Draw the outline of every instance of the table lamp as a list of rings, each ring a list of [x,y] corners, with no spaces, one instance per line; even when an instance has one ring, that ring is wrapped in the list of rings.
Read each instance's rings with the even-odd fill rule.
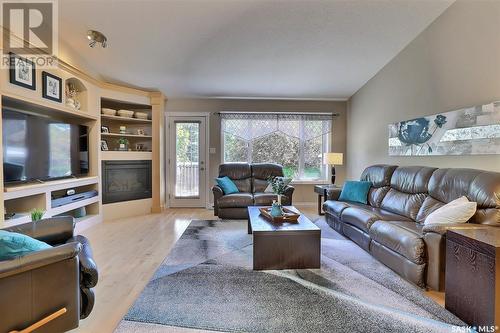
[[[336,153],[333,152],[329,153],[324,153],[323,156],[323,164],[332,166],[332,184],[335,184],[335,165],[342,165],[343,163],[343,153]]]

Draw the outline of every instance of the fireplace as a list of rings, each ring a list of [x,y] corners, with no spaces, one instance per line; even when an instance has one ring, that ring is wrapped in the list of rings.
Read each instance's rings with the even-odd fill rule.
[[[104,204],[118,202],[133,200],[143,199],[152,197],[152,166],[150,160],[133,161],[102,161],[102,168],[103,179],[102,186],[102,198]]]

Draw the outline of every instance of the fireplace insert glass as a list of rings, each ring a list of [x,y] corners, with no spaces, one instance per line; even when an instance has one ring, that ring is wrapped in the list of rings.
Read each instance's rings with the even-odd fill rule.
[[[134,161],[102,161],[102,171],[103,177],[102,187],[103,204],[118,202],[150,198],[152,197],[152,168],[150,160]]]

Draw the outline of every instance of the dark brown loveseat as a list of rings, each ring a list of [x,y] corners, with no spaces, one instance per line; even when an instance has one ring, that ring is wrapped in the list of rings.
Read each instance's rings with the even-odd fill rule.
[[[248,218],[247,206],[260,206],[271,205],[273,200],[277,199],[276,195],[272,193],[264,193],[270,177],[281,177],[284,175],[282,166],[277,164],[267,163],[256,163],[252,164],[244,163],[227,163],[219,165],[219,177],[229,177],[235,184],[240,192],[232,194],[225,195],[220,187],[216,185],[212,188],[214,199],[214,215],[221,218],[234,219],[244,219]],[[288,186],[282,200],[282,205],[292,205],[292,198],[294,189],[292,186]]]
[[[368,205],[357,203],[337,201],[342,190],[336,189],[329,191],[328,198],[324,205],[327,223],[336,230],[352,240],[380,261],[405,278],[421,287],[428,287],[440,291],[444,289],[445,252],[445,234],[448,229],[457,228],[479,228],[500,227],[500,173],[469,169],[439,169],[419,166],[401,167],[390,165],[374,165],[364,170],[360,179],[374,183],[368,194]],[[477,202],[477,212],[467,224],[436,224],[423,225],[426,218],[432,211],[461,196],[465,196],[471,201]]]

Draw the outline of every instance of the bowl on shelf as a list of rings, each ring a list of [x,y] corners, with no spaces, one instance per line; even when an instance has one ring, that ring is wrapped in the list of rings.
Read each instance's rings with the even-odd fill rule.
[[[118,113],[118,115],[122,117],[131,118],[134,114],[134,112],[133,111],[125,110],[119,110]]]
[[[115,116],[117,111],[113,109],[107,108],[102,108],[101,110],[102,114],[111,116]]]
[[[144,112],[135,112],[134,115],[135,118],[140,119],[147,120],[148,118],[148,114]]]

